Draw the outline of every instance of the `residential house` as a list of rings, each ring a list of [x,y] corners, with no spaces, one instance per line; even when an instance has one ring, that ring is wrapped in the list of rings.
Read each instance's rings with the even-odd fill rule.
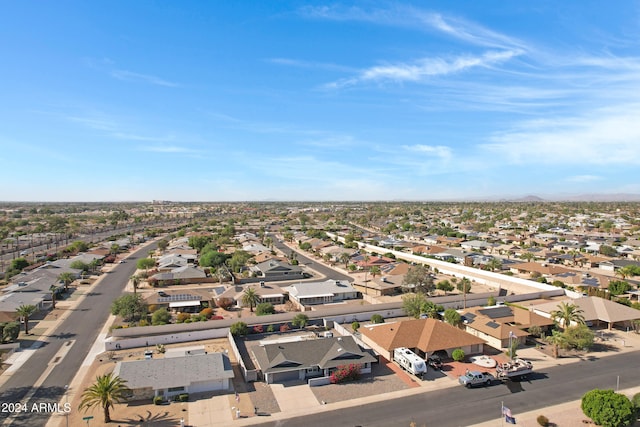
[[[230,381],[234,376],[231,363],[227,355],[223,353],[208,353],[201,351],[174,357],[168,357],[131,361],[122,361],[117,363],[114,370],[114,375],[118,376],[127,382],[127,386],[133,391],[133,400],[151,399],[157,395],[167,399],[173,396],[185,393],[189,394],[230,389]]]
[[[252,347],[253,357],[266,383],[270,384],[302,380],[315,377],[328,376],[340,366],[355,364],[360,366],[360,373],[371,373],[371,366],[377,359],[368,352],[362,349],[351,336],[340,337],[322,338],[291,342],[263,342],[258,346]]]
[[[251,271],[255,273],[257,277],[259,277],[265,281],[290,280],[298,280],[304,277],[302,269],[299,266],[290,264],[287,262],[272,259],[251,267]]]
[[[553,321],[532,311],[513,306],[498,305],[491,307],[479,307],[467,309],[462,313],[463,321],[466,331],[482,339],[489,345],[497,349],[509,348],[510,342],[517,340],[519,344],[523,343],[529,334],[528,329],[533,326],[537,326],[545,330],[553,324]]]
[[[458,328],[438,320],[428,318],[402,321],[398,322],[366,325],[359,329],[363,342],[369,346],[378,354],[388,360],[392,359],[393,350],[402,346],[410,349],[420,356],[425,358],[430,355],[437,352],[445,352],[450,356],[455,349],[460,348],[467,354],[475,354],[482,353],[484,344],[483,340]]]
[[[358,298],[359,293],[349,282],[334,280],[327,280],[323,282],[309,282],[299,283],[283,288],[284,291],[288,292],[290,300],[299,306],[303,311],[307,309],[307,306],[332,303]]]
[[[558,300],[533,306],[534,312],[543,316],[551,318],[551,313],[559,309],[561,303],[573,304],[578,307],[585,321],[598,323],[605,322],[610,330],[615,326],[623,328],[627,326],[632,327],[631,323],[635,320],[640,319],[640,311],[619,303],[598,297],[592,296],[575,299]]]

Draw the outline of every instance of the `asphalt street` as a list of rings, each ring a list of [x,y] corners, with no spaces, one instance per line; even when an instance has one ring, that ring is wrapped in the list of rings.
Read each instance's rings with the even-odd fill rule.
[[[640,372],[637,368],[637,362],[640,352],[631,352],[594,360],[586,360],[537,372],[526,381],[512,382],[486,387],[467,389],[461,386],[354,407],[261,424],[265,426],[294,427],[357,426],[366,427],[409,426],[412,421],[418,426],[462,427],[488,421],[492,419],[499,421],[502,404],[509,407],[517,420],[518,413],[540,409],[542,415],[545,407],[580,399],[585,392],[595,388],[610,388],[615,390],[619,375],[619,385],[621,389],[637,386],[640,381]]]
[[[303,265],[314,270],[330,279],[337,280],[342,280],[351,282],[353,279],[351,276],[347,275],[313,260],[305,255],[304,252],[291,249],[282,242],[274,235],[270,234],[269,236],[273,239],[273,243],[276,248],[288,256],[293,251],[297,253],[297,259],[300,265]]]
[[[110,307],[113,300],[122,295],[129,278],[136,270],[136,260],[146,255],[158,245],[154,243],[133,253],[125,264],[119,264],[106,275],[98,286],[74,309],[69,311],[68,316],[48,339],[0,389],[0,402],[26,404],[27,411],[19,413],[12,421],[11,426],[44,426],[51,414],[47,412],[38,412],[31,410],[35,404],[60,402],[65,392],[65,385],[70,383],[83,362],[110,314]],[[28,402],[24,400],[30,390],[50,364],[54,366],[50,373]],[[0,412],[0,424],[13,414],[8,412]],[[63,346],[70,346],[65,358],[60,356]]]

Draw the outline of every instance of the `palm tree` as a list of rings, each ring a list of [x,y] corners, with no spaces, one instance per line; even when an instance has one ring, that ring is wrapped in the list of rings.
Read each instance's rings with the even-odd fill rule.
[[[339,257],[340,261],[345,264],[345,269],[347,268],[351,257],[347,252],[344,252],[339,255]]]
[[[375,280],[376,275],[380,275],[381,273],[380,267],[376,266],[372,266],[370,270],[370,273]]]
[[[29,330],[28,326],[29,318],[29,317],[36,313],[38,310],[36,306],[32,305],[20,305],[16,311],[17,315],[24,318],[25,330],[25,334],[27,334],[28,336]]]
[[[137,293],[137,289],[141,281],[140,277],[136,275],[134,275],[130,277],[131,282],[132,282],[134,293],[135,294]]]
[[[492,258],[488,261],[487,265],[490,269],[491,271],[495,271],[501,268],[502,268],[502,262],[497,258]]]
[[[249,287],[247,288],[246,288],[242,296],[242,302],[244,305],[248,305],[250,307],[250,311],[253,312],[254,307],[260,302],[260,297],[254,288]]]
[[[75,279],[76,277],[70,272],[63,272],[58,276],[58,280],[64,283],[65,291],[66,294],[68,291],[68,285],[72,283]]]
[[[78,409],[88,409],[98,405],[104,410],[104,423],[109,423],[112,421],[110,415],[110,408],[113,408],[115,403],[121,403],[126,401],[131,391],[126,385],[126,381],[118,376],[113,376],[113,372],[104,375],[96,377],[96,382],[82,393],[82,399]]]
[[[521,258],[529,262],[531,262],[534,258],[535,260],[535,255],[531,252],[527,252],[529,251],[525,252],[521,255]]]
[[[55,285],[51,285],[49,289],[50,293],[51,291],[52,301],[52,309],[55,309],[56,307],[56,297],[58,289],[59,288]]]
[[[584,324],[585,320],[583,314],[583,310],[574,304],[570,303],[562,302],[558,307],[558,309],[551,312],[552,319],[560,324],[565,328],[571,325],[572,321],[579,324]]]

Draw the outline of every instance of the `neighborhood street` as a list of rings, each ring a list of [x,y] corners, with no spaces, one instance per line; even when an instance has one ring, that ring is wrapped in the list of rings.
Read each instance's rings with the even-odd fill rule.
[[[486,388],[467,389],[461,386],[362,405],[307,415],[300,417],[259,424],[266,426],[286,426],[323,427],[329,425],[373,427],[398,426],[408,427],[412,421],[418,426],[430,426],[455,427],[472,425],[494,419],[499,422],[502,402],[509,407],[517,420],[518,413],[539,409],[544,415],[544,408],[561,403],[580,399],[585,392],[595,388],[615,388],[619,376],[620,388],[635,387],[640,381],[640,370],[624,368],[637,365],[637,359],[640,353],[636,351],[602,358],[595,360],[585,360],[536,372],[529,381],[507,383]]]
[[[65,318],[57,329],[27,361],[0,388],[3,402],[27,404],[29,410],[16,415],[5,412],[0,413],[0,420],[4,426],[9,422],[13,426],[44,426],[51,414],[47,412],[39,413],[30,410],[34,403],[58,403],[65,393],[65,385],[70,384],[85,358],[110,314],[111,302],[121,295],[129,277],[136,271],[136,259],[147,256],[148,252],[156,248],[158,244],[154,243],[138,250],[129,257],[130,262],[118,264],[102,278],[102,282],[74,309],[64,314]],[[28,401],[23,400],[41,376],[51,366],[50,372]]]

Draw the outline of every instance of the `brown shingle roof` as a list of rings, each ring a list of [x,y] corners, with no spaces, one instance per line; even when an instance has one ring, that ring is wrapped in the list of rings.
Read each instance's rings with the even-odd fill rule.
[[[379,325],[373,327],[365,327],[358,330],[363,334],[375,342],[381,347],[387,350],[392,350],[399,347],[417,348],[426,353],[471,345],[485,343],[482,339],[474,336],[462,330],[440,321],[433,319],[418,319]]]

